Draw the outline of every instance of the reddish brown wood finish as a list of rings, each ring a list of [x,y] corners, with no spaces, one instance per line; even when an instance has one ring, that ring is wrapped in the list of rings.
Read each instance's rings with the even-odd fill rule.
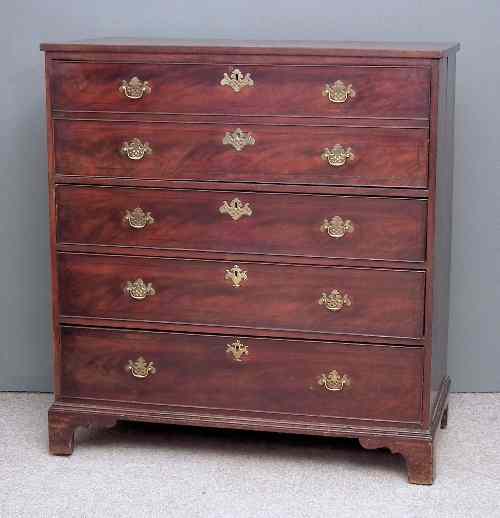
[[[265,183],[259,184],[243,182],[195,181],[187,181],[121,178],[99,177],[80,176],[76,175],[72,176],[54,174],[54,181],[58,184],[109,186],[143,187],[196,190],[204,190],[208,189],[216,191],[245,191],[299,194],[319,194],[353,196],[369,196],[390,197],[427,198],[429,194],[429,189],[407,188],[385,188],[342,186],[333,186],[274,184]]]
[[[70,454],[75,426],[110,424],[120,419],[361,438],[367,447],[387,447],[406,456],[411,482],[431,483],[433,441],[439,424],[446,426],[449,380],[446,375],[449,249],[455,60],[456,45],[343,44],[294,42],[251,46],[248,42],[106,41],[85,44],[46,44],[50,206],[54,304],[55,402],[49,414],[51,452]],[[60,394],[68,353],[60,342],[61,323],[77,324],[83,337],[111,328],[135,328],[173,332],[207,332],[220,336],[196,335],[199,342],[190,342],[188,348],[242,333],[252,342],[288,344],[279,351],[299,351],[305,368],[316,361],[303,347],[311,343],[332,358],[352,361],[354,350],[363,358],[352,367],[359,373],[374,351],[387,351],[387,374],[382,384],[398,373],[391,359],[415,356],[416,362],[403,363],[402,370],[420,365],[419,394],[421,404],[418,417],[409,421],[379,420],[397,411],[407,393],[385,404],[368,419],[355,414],[364,404],[345,405],[345,416],[330,417],[233,408],[174,406],[135,401],[115,391],[120,401],[98,397],[83,399]],[[107,218],[99,232],[97,215],[88,216],[89,223],[79,232],[66,204],[55,205],[56,183],[110,186],[167,188],[147,191],[159,208],[165,195],[173,206],[180,202],[173,194],[204,198],[206,206],[220,194],[248,195],[260,208],[253,221],[265,219],[259,200],[289,197],[287,205],[297,213],[298,198],[311,201],[301,215],[306,221],[325,200],[335,200],[336,207],[352,210],[370,226],[370,237],[355,244],[356,234],[350,235],[340,256],[330,254],[321,243],[288,239],[293,254],[306,244],[308,255],[291,255],[281,247],[292,230],[306,227],[295,219],[277,230],[274,213],[265,220],[273,232],[262,237],[255,229],[260,263],[241,262],[257,251],[244,248],[245,240],[227,251],[163,248],[163,233],[155,234],[156,244],[105,244],[106,239],[123,236]],[[130,272],[131,265],[148,265],[148,272],[173,281],[175,297],[167,302],[162,291],[158,320],[136,320],[139,310],[131,320],[116,320],[113,313],[120,306],[106,281]],[[230,305],[225,314],[235,325],[203,325],[199,320],[218,312],[229,300],[221,287],[201,293],[208,265],[225,265],[219,258],[257,270],[260,290],[268,297],[264,305],[253,296],[251,310],[255,317],[249,328],[242,327],[243,304]],[[298,314],[298,298],[319,283],[319,270],[330,280],[356,280],[354,306],[334,315],[318,305],[328,323],[326,332],[262,326],[261,313],[269,325],[279,318],[304,328],[317,327],[309,312]],[[155,152],[134,170],[108,153],[103,143],[126,128],[143,130]],[[330,137],[352,136],[362,153],[341,172],[320,169],[316,146],[326,135],[331,146]],[[139,75],[150,70],[153,93],[138,103],[118,97],[119,74]],[[239,127],[256,134],[257,142],[234,157],[214,147],[223,132]],[[335,81],[334,73],[357,89],[357,96],[345,104],[333,105],[320,93],[325,83]],[[212,75],[231,71],[236,66],[252,75],[256,85],[235,94]],[[164,322],[164,314],[196,307],[199,300],[219,303],[189,322]],[[425,262],[422,244],[411,240],[407,223],[412,217],[419,228],[423,219],[416,207],[426,207]],[[393,218],[394,244],[376,238],[389,223],[377,228],[367,214],[376,209],[380,220]],[[56,234],[72,228],[71,235],[101,237],[103,243],[56,243]],[[186,268],[152,268],[153,264],[184,265],[197,264],[198,277],[191,278]],[[171,232],[180,247],[197,236],[194,229],[187,235]],[[357,333],[380,332],[372,335],[354,334],[350,325],[340,330],[337,317],[349,318]],[[200,224],[205,207],[189,207],[188,215]],[[61,311],[60,303],[82,309],[83,315],[70,316]],[[104,205],[96,190],[87,190],[86,203]],[[307,276],[295,275],[288,286],[282,279],[283,271],[308,272]],[[359,310],[359,293],[371,301],[364,315],[354,313]],[[109,257],[55,253],[59,251],[103,252]],[[215,237],[210,244],[232,242],[229,230]],[[346,257],[357,245],[358,255],[378,253],[382,257]],[[84,315],[96,309],[96,302],[109,317]],[[126,341],[113,340],[116,350],[129,347]],[[255,286],[250,284],[233,292],[251,293]],[[141,259],[140,253],[172,259]],[[68,203],[80,206],[71,189]],[[264,286],[270,271],[281,273]],[[209,347],[200,347],[198,358],[206,357]],[[88,371],[90,367],[75,363],[75,371]],[[270,365],[277,360],[269,345]],[[419,337],[397,336],[403,330]],[[58,227],[57,210],[65,224]],[[109,356],[105,343],[98,350]],[[119,209],[110,201],[109,213]],[[193,141],[188,145],[176,132]],[[168,90],[172,96],[154,95]],[[161,134],[160,145],[151,141]],[[161,215],[171,213],[162,205]],[[203,230],[211,234],[208,221]],[[322,342],[299,341],[320,338]],[[300,405],[300,399],[286,403]],[[82,387],[91,385],[81,378]]]
[[[55,109],[76,111],[81,110],[120,112],[143,112],[213,114],[287,115],[341,117],[424,118],[429,117],[429,69],[421,67],[389,68],[350,67],[336,66],[327,67],[315,66],[260,66],[239,64],[230,61],[224,65],[186,64],[97,63],[55,62],[53,70],[53,104]],[[332,103],[321,93],[327,83],[333,84],[337,79],[352,85],[357,95],[347,103]],[[135,76],[151,83],[151,94],[132,101],[118,91],[123,80],[129,80]],[[226,72],[229,76],[234,68],[241,68],[244,74],[250,73],[254,85],[235,92],[230,87],[219,84]]]
[[[360,438],[360,442],[362,446],[368,449],[387,448],[394,454],[401,454],[406,461],[408,473],[408,481],[413,484],[430,485],[434,482],[434,449],[432,441],[410,440],[396,440],[380,438]]]
[[[292,339],[319,340],[332,340],[346,342],[368,342],[375,345],[404,345],[414,347],[424,347],[427,340],[423,337],[418,338],[355,334],[351,332],[343,333],[339,332],[332,335],[326,334],[316,331],[286,330],[279,328],[273,329],[262,327],[245,328],[240,326],[192,324],[187,323],[148,321],[142,320],[138,326],[138,320],[124,320],[90,317],[61,315],[59,321],[61,325],[90,326],[90,327],[101,326],[113,329],[126,329],[133,330],[137,329],[157,331],[220,334],[224,335],[228,333],[239,334],[245,333],[255,337],[276,338],[286,337]]]
[[[432,442],[447,399],[449,380],[445,380],[441,387],[430,429],[423,430],[417,423],[400,423],[353,419],[331,418],[296,414],[292,415],[231,409],[193,408],[152,404],[73,398],[61,398],[52,405],[49,414],[49,423],[52,417],[69,417],[67,421],[57,419],[52,422],[61,432],[65,427],[72,431],[75,426],[93,424],[106,427],[112,425],[117,419],[201,426],[216,426],[222,428],[259,430],[303,434],[365,438],[384,438],[388,440],[413,441]]]
[[[427,131],[422,129],[407,130],[386,128],[369,129],[357,128],[242,125],[241,129],[255,138],[255,144],[238,151],[222,142],[226,133],[235,131],[240,125],[143,123],[102,122],[59,120],[55,123],[56,157],[57,174],[150,179],[264,182],[269,183],[403,187],[424,188],[427,184]],[[338,144],[353,149],[354,159],[339,167],[332,167],[322,157],[324,150]],[[150,145],[153,153],[140,160],[132,160],[120,153],[123,143],[130,142],[134,137]]]
[[[171,190],[58,186],[56,193],[56,201],[58,208],[58,243],[132,247],[142,247],[169,250],[238,253],[335,258],[371,259],[401,261],[425,261],[426,204],[424,200],[367,197],[325,196],[198,190]],[[322,228],[325,219],[331,220],[335,215],[352,222],[354,230],[338,238],[331,237]],[[150,213],[155,221],[141,229],[133,229],[124,218],[127,210],[133,211],[137,206]],[[219,210],[225,202],[229,203],[236,198],[250,206],[252,213],[235,220],[228,214],[221,214]]]
[[[121,55],[145,54],[152,57],[157,53],[162,54],[161,58],[165,60],[171,55],[185,53],[196,56],[200,59],[206,55],[223,54],[227,55],[240,54],[250,57],[257,56],[290,56],[295,59],[299,56],[302,61],[313,55],[318,60],[320,56],[358,58],[376,57],[381,58],[407,58],[400,61],[406,66],[413,64],[420,58],[439,59],[455,53],[460,49],[459,43],[441,42],[385,42],[333,41],[317,40],[313,41],[291,40],[240,40],[218,39],[126,38],[112,38],[108,37],[82,41],[61,43],[41,43],[40,48],[45,51],[66,56],[76,53],[81,56],[90,54],[96,58],[104,56],[108,59],[116,59]]]
[[[84,111],[73,112],[69,111],[53,110],[54,120],[92,121],[115,122],[141,122],[146,123],[165,122],[177,124],[208,124],[231,125],[237,123],[241,125],[289,126],[326,127],[361,128],[388,128],[429,129],[430,121],[426,119],[406,119],[354,118],[342,118],[289,116],[260,116],[227,114],[213,115],[206,115],[150,113],[106,112]]]
[[[420,437],[416,436],[411,437],[401,434],[389,436],[375,435],[359,437],[360,443],[363,447],[370,449],[386,448],[395,454],[401,454],[406,461],[409,483],[428,485],[433,484],[435,473],[434,463],[435,459],[434,450],[435,452],[434,439],[438,428],[444,429],[447,425],[448,413],[448,396],[450,381],[449,377],[444,377],[437,391],[432,415],[428,426]],[[424,396],[427,391],[423,390]],[[425,406],[422,411],[426,412]]]
[[[62,385],[63,397],[151,403],[171,406],[227,409],[284,414],[299,414],[313,416],[370,419],[404,422],[416,422],[420,419],[421,404],[422,350],[418,348],[346,345],[330,343],[245,338],[238,338],[249,350],[238,362],[227,351],[227,346],[235,341],[237,337],[195,335],[171,333],[128,332],[62,327],[63,362]],[[338,392],[326,390],[318,381],[319,376],[334,369],[350,377],[351,385]],[[141,379],[124,370],[130,360],[135,361],[140,357],[153,364],[157,372]]]
[[[49,450],[51,454],[58,455],[72,455],[74,447],[74,438],[75,430],[79,427],[87,427],[91,425],[95,425],[106,428],[112,428],[118,420],[110,416],[89,417],[78,413],[60,412],[53,409],[49,409],[48,420],[49,444]]]
[[[163,259],[60,253],[59,261],[61,315],[136,321],[139,327],[141,321],[180,323],[208,326],[222,326],[290,331],[296,330],[331,335],[338,333],[358,335],[377,335],[397,337],[422,337],[424,297],[425,276],[422,272],[389,270],[240,263],[241,269],[247,272],[248,279],[237,289],[225,277],[226,271],[233,267],[234,263],[218,261]],[[318,303],[323,293],[329,293],[335,288],[351,297],[352,305],[333,313]],[[152,284],[156,294],[140,301],[134,300],[124,292],[127,282],[139,279]]]

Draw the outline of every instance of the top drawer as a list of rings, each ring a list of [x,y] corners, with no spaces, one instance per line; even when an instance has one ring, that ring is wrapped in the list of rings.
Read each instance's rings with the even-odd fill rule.
[[[393,118],[428,118],[430,93],[430,69],[422,67],[331,66],[279,66],[180,64],[92,63],[55,61],[51,73],[52,104],[54,109],[113,112],[207,114],[320,116],[350,118],[374,117]],[[130,83],[132,78],[138,78],[140,82]]]

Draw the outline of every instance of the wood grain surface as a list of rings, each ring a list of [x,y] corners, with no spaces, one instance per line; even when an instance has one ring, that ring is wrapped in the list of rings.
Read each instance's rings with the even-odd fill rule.
[[[287,340],[241,338],[240,342],[247,346],[248,353],[236,362],[226,347],[235,341],[237,337],[195,335],[171,333],[129,332],[62,327],[63,353],[62,389],[64,397],[103,398],[108,400],[176,405],[181,406],[248,410],[257,411],[400,421],[415,421],[419,419],[421,407],[422,350],[415,348],[354,345]],[[341,376],[348,375],[351,384],[340,391],[329,391],[317,382],[321,375],[336,369]],[[126,368],[129,361],[135,362],[140,356],[152,363],[156,371],[145,378],[136,378]]]
[[[424,272],[375,269],[301,266],[258,263],[239,263],[240,269],[247,272],[247,279],[237,288],[224,276],[236,263],[220,261],[150,258],[58,253],[61,315],[136,321],[139,327],[141,321],[267,329],[284,331],[293,330],[332,334],[343,333],[400,337],[422,337],[425,276]],[[352,301],[351,306],[346,306],[334,313],[318,303],[323,293],[329,294],[335,289],[348,294]],[[157,294],[140,301],[131,299],[124,291],[128,281],[134,281],[139,278],[152,285]]]
[[[426,188],[427,184],[427,161],[428,130],[422,129],[320,127],[190,123],[186,124],[55,120],[56,170],[57,174],[72,175],[150,179],[263,182],[268,183]],[[153,153],[138,160],[132,160],[120,153],[124,142],[129,142],[138,137],[142,143],[148,143]],[[354,157],[341,166],[331,166],[322,156],[326,148],[331,150],[337,144],[346,149],[351,148]],[[226,133],[230,134],[238,129],[252,135],[256,143],[238,151],[228,144],[222,144]]]
[[[56,201],[58,208],[58,243],[150,248],[165,250],[176,250],[333,258],[367,259],[420,262],[425,260],[426,222],[427,202],[423,200],[391,198],[279,194],[223,191],[92,187],[74,186],[57,186]],[[352,232],[346,231],[342,237],[331,237],[323,227],[325,219],[330,222],[336,216],[352,223]],[[127,213],[139,207],[155,221],[141,229],[132,228],[125,218]],[[219,212],[225,202],[229,204],[236,199],[251,210],[251,215],[242,215],[235,221],[229,214]]]
[[[116,112],[145,112],[211,114],[291,115],[342,117],[424,118],[429,118],[430,72],[428,67],[371,67],[341,66],[260,66],[231,63],[224,65],[186,64],[92,63],[55,62],[53,69],[53,107],[57,110],[86,110]],[[322,93],[326,84],[331,84],[340,79],[347,85],[352,84],[357,95],[347,103],[332,103]],[[129,80],[134,76],[151,84],[151,93],[140,99],[129,99],[118,91],[123,80]],[[226,72],[229,76],[236,67],[245,75],[249,73],[255,84],[236,92],[232,88],[219,84]]]

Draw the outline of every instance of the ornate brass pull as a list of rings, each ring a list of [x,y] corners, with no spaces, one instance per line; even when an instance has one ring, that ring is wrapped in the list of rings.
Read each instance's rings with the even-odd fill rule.
[[[325,148],[321,156],[322,160],[327,160],[329,165],[333,167],[339,167],[345,165],[348,160],[351,161],[355,158],[352,148],[348,147],[347,149],[339,144],[335,144],[333,148]]]
[[[234,92],[238,92],[247,86],[249,87],[254,85],[254,82],[251,78],[249,73],[244,75],[238,68],[232,70],[231,74],[224,73],[223,79],[219,82],[223,86],[228,86],[232,88]]]
[[[335,369],[326,374],[322,373],[318,380],[318,384],[324,386],[326,390],[331,391],[342,391],[346,386],[346,388],[351,386],[351,382],[350,378],[346,375],[341,376]]]
[[[139,99],[146,95],[151,94],[151,84],[147,81],[142,81],[137,77],[132,77],[129,81],[123,80],[120,87],[119,86],[119,91],[124,94],[127,98],[134,99]]]
[[[145,378],[152,374],[156,374],[156,369],[153,362],[148,362],[141,356],[135,361],[129,360],[127,365],[125,367],[126,372],[130,372],[134,377],[139,378]]]
[[[318,302],[320,305],[324,305],[330,311],[336,312],[341,310],[345,306],[351,306],[352,302],[350,298],[347,294],[343,294],[338,290],[334,288],[328,296],[324,291],[321,297]]]
[[[140,277],[134,281],[128,281],[123,291],[132,298],[136,300],[144,300],[146,297],[155,295],[156,292],[151,283],[145,283]]]
[[[148,142],[142,143],[139,138],[135,138],[128,142],[124,142],[120,150],[120,153],[125,156],[132,160],[141,160],[144,156],[152,154],[152,150]]]
[[[250,203],[244,203],[239,200],[239,198],[235,198],[229,202],[225,201],[223,203],[219,208],[219,212],[222,214],[227,214],[235,221],[239,220],[243,216],[252,216],[253,212],[249,204]]]
[[[332,85],[326,84],[323,92],[323,96],[327,96],[329,100],[334,103],[343,103],[356,96],[356,93],[351,84],[346,85],[342,80],[338,80]]]
[[[231,133],[227,131],[222,141],[223,145],[231,145],[236,151],[240,151],[244,149],[248,145],[255,145],[255,139],[250,133],[246,133],[239,128]]]
[[[323,232],[327,231],[328,235],[333,238],[342,238],[346,233],[350,233],[354,232],[354,226],[352,222],[348,219],[344,221],[340,216],[335,216],[329,220],[325,219],[319,230]]]
[[[239,288],[242,282],[247,280],[248,276],[246,271],[242,270],[238,265],[234,265],[231,269],[227,269],[225,272],[225,279],[232,282],[233,287]]]
[[[131,228],[137,229],[141,229],[149,224],[153,224],[155,220],[151,215],[151,212],[144,212],[142,208],[138,207],[131,211],[127,210],[125,215],[123,221],[128,223]]]
[[[242,356],[249,354],[248,347],[242,343],[237,339],[236,341],[230,344],[227,344],[226,352],[232,356],[234,360],[238,362],[242,362]]]

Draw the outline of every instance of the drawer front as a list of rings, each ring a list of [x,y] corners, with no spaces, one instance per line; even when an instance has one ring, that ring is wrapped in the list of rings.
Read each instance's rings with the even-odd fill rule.
[[[336,258],[354,258],[411,261],[423,261],[425,257],[425,232],[427,204],[424,200],[368,197],[207,191],[201,190],[186,191],[182,190],[66,186],[58,185],[56,193],[58,212],[58,242],[94,245],[109,245],[152,248],[170,250],[187,250]]]
[[[299,414],[317,416],[417,422],[420,417],[423,354],[421,349],[400,347],[349,345],[309,341],[197,335],[177,333],[130,332],[62,327],[62,396],[206,408]],[[336,370],[338,376],[328,374]]]
[[[428,142],[428,131],[423,129],[365,128],[245,125],[197,124],[108,122],[55,120],[56,170],[58,174],[143,179],[241,181],[265,183],[370,186],[426,188],[427,184]]]
[[[92,63],[54,62],[51,72],[52,101],[54,109],[61,110],[203,114],[290,115],[301,116],[411,118],[429,118],[430,69],[415,67],[305,66],[280,66],[224,65],[180,64]],[[242,81],[231,82],[231,75],[235,68],[243,74]],[[230,84],[221,85],[226,73]],[[128,82],[136,76],[140,82],[135,84]]]
[[[291,330],[335,334],[335,333],[417,338],[422,336],[425,274],[414,271],[287,265],[180,259],[167,259],[61,253],[59,258],[60,305],[61,315],[68,316],[112,319],[140,321],[254,328],[287,331]]]

